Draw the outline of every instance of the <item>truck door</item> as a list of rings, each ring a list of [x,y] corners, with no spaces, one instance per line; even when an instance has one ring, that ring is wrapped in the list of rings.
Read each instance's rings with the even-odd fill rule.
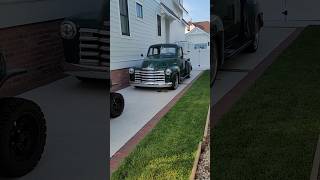
[[[224,27],[225,33],[225,41],[229,41],[234,39],[238,37],[241,31],[241,0],[220,0],[215,2],[214,9],[214,14],[218,16],[222,19]]]
[[[178,63],[180,64],[178,64],[180,68],[182,75],[185,71],[185,65],[183,55],[182,47],[181,47],[179,48],[178,49]]]

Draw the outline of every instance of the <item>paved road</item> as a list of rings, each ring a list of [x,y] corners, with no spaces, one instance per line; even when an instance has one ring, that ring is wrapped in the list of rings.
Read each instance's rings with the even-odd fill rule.
[[[124,96],[126,105],[123,114],[119,117],[111,120],[110,127],[110,158],[131,138],[153,117],[164,107],[180,92],[202,71],[197,71],[193,70],[191,76],[191,78],[186,80],[181,84],[177,90],[165,90],[159,91],[156,89],[145,89],[130,87],[118,91]]]
[[[108,158],[107,153],[108,149],[107,144],[108,131],[107,126],[107,91],[106,85],[99,83],[85,84],[72,77],[67,78],[54,82],[49,85],[38,88],[21,95],[21,97],[33,100],[41,106],[46,118],[48,131],[47,143],[43,157],[36,169],[31,173],[18,180],[72,180],[107,179],[106,171],[108,166],[107,162]]]
[[[214,104],[217,102],[235,86],[242,79],[248,74],[248,72],[252,70],[266,57],[284,40],[292,33],[294,32],[295,28],[276,28],[266,27],[262,29],[260,42],[260,46],[257,52],[253,53],[243,53],[232,59],[226,61],[223,68],[225,70],[218,72],[217,80],[214,86],[214,93],[213,100]]]

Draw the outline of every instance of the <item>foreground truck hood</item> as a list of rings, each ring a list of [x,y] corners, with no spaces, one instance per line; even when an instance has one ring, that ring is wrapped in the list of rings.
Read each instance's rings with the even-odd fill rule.
[[[174,58],[166,58],[164,59],[147,59],[143,61],[141,69],[142,68],[148,68],[156,70],[164,70],[174,65],[178,65],[176,63],[176,59]]]

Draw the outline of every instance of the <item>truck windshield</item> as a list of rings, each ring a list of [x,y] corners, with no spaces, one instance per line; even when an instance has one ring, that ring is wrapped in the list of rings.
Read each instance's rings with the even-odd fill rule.
[[[148,55],[148,57],[175,57],[176,55],[176,48],[174,47],[162,47],[158,46],[160,47],[153,47],[149,48]]]

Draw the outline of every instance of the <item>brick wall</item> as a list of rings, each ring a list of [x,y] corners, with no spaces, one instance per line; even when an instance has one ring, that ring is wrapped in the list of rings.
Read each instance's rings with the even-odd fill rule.
[[[10,96],[19,94],[31,89],[47,84],[64,76],[62,72],[62,64],[64,57],[62,43],[59,32],[60,24],[60,19],[55,21],[51,21],[8,28],[0,29],[0,51],[4,53],[7,61],[8,70],[16,68],[24,68],[30,71],[24,75],[23,75],[9,79],[4,86],[0,88],[0,96]]]
[[[129,76],[128,69],[126,68],[124,69],[120,69],[111,71],[111,77],[113,86],[112,87],[111,91],[116,91],[126,87],[129,86]]]

